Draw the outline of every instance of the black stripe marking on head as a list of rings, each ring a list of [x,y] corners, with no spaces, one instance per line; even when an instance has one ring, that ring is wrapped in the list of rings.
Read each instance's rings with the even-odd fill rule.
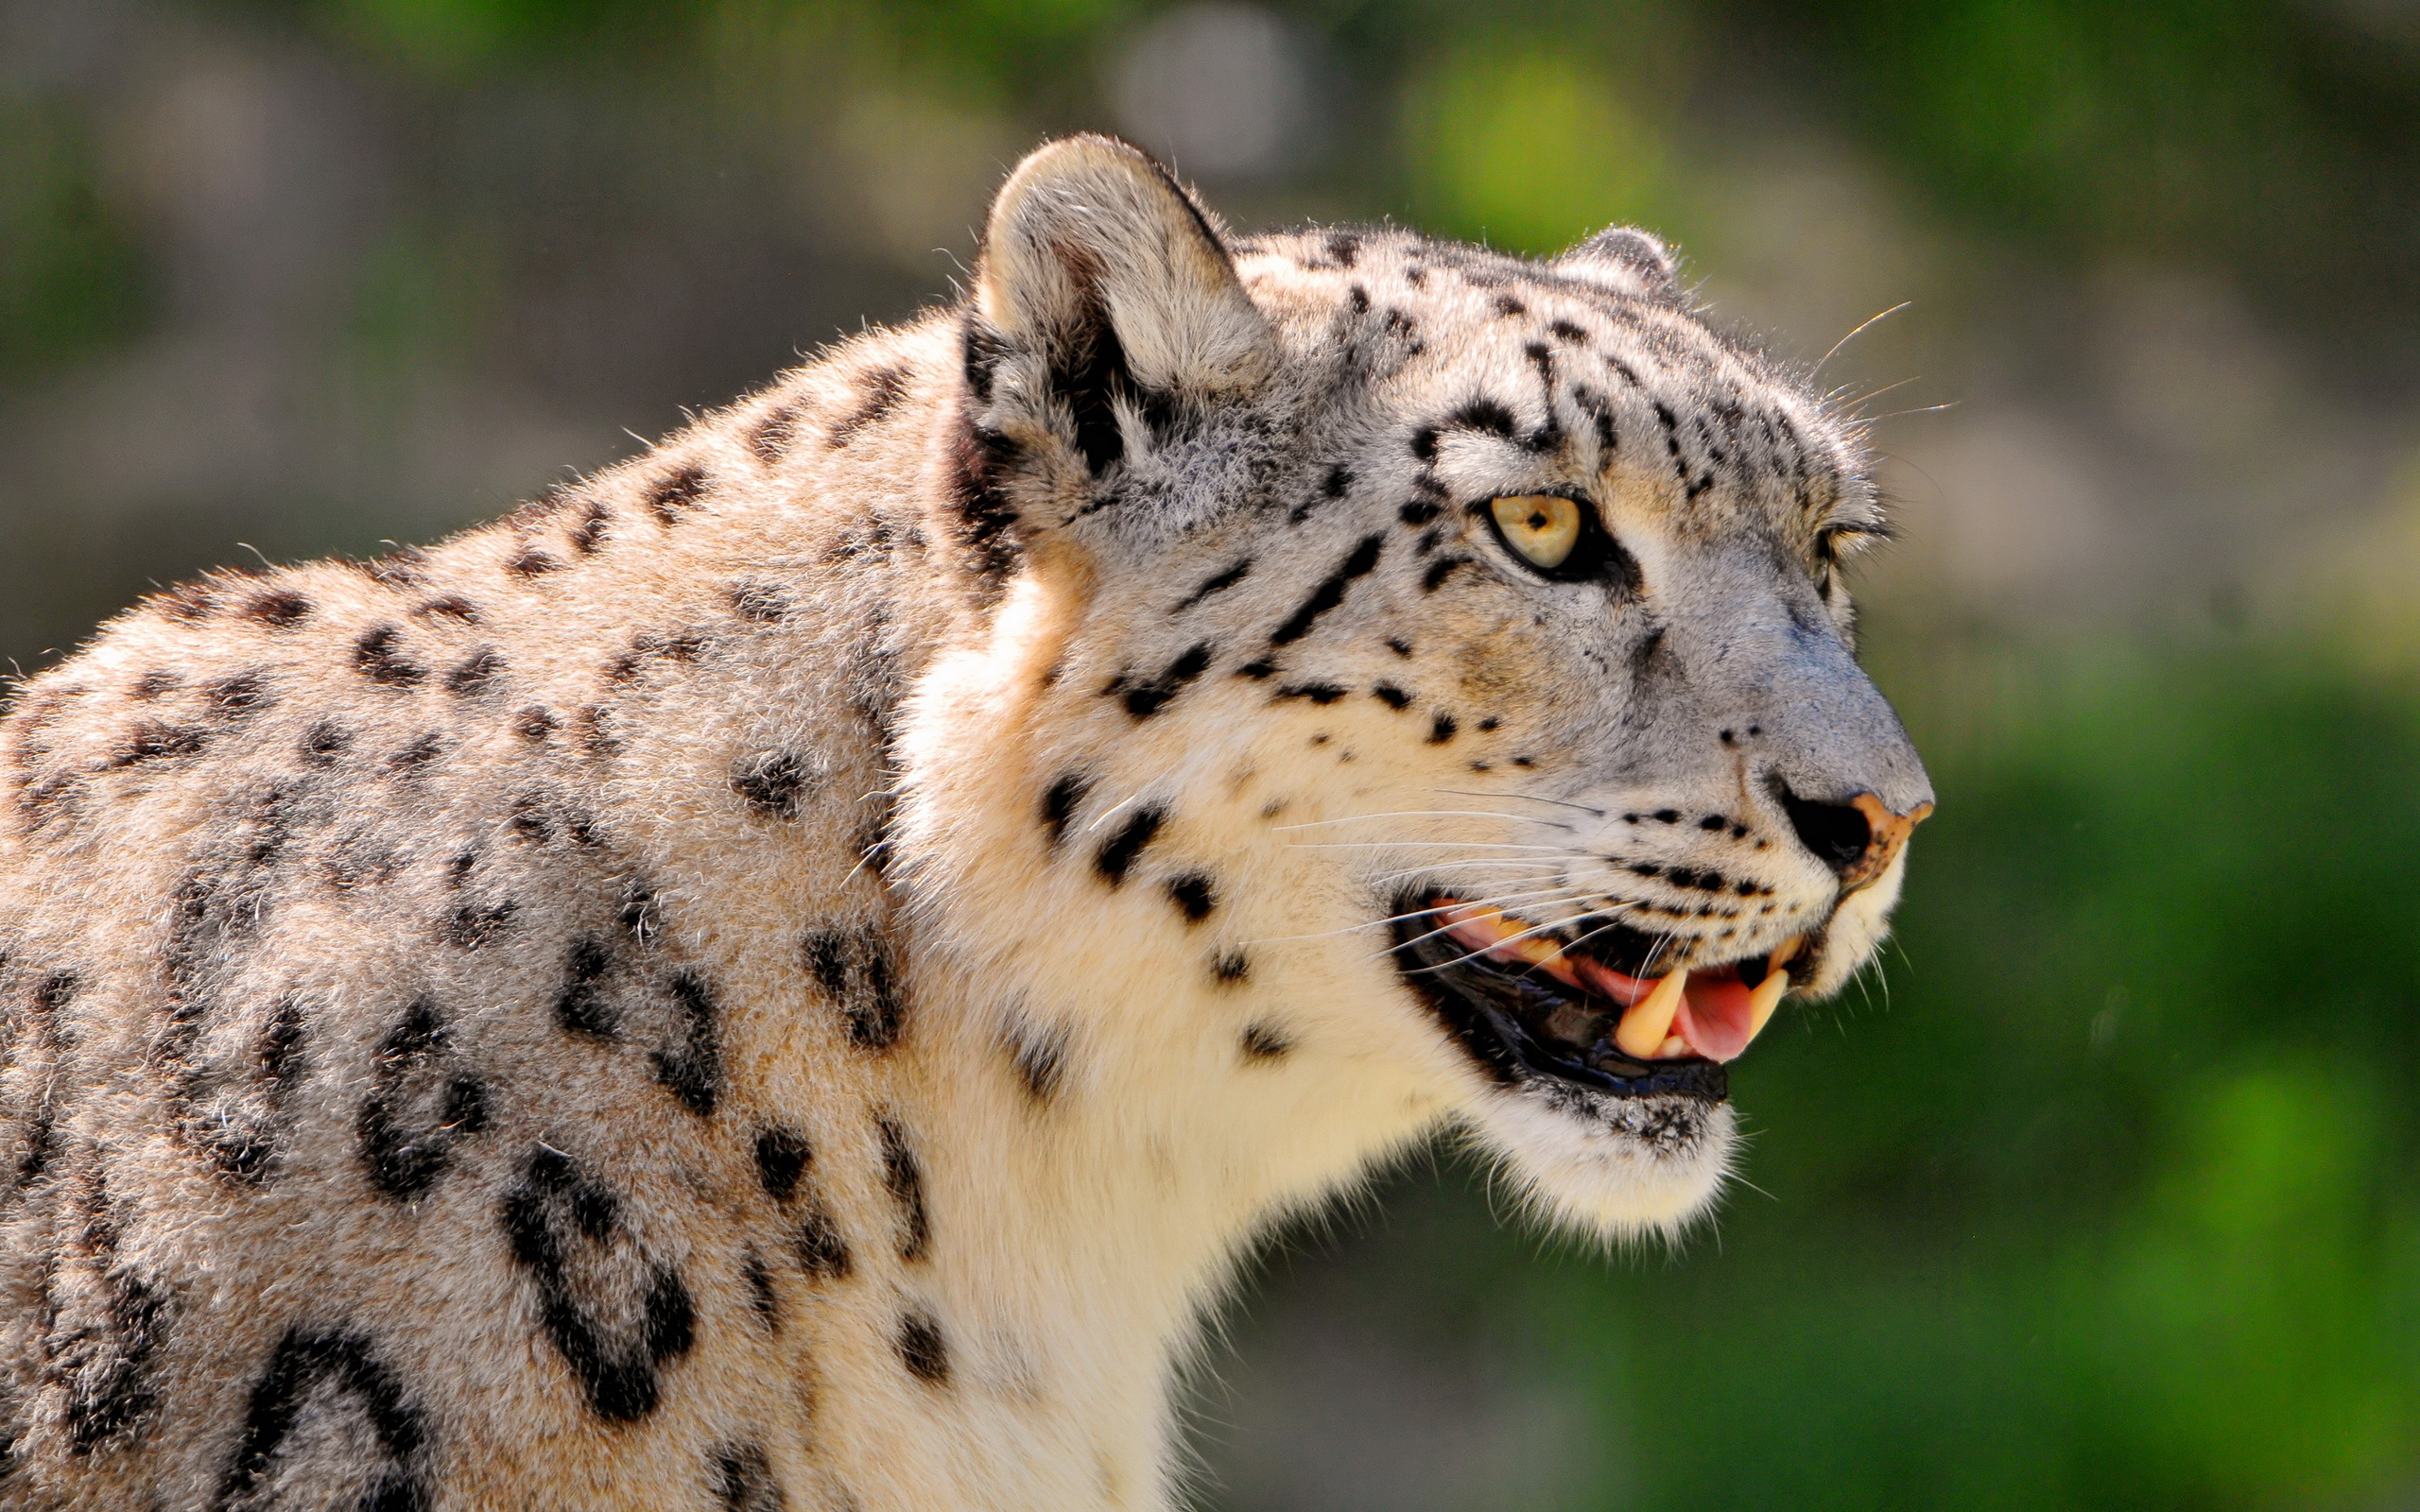
[[[1318,619],[1340,605],[1351,583],[1374,570],[1383,550],[1384,535],[1374,533],[1360,540],[1334,573],[1321,582],[1306,600],[1270,636],[1271,645],[1284,645],[1300,639],[1308,633]]]

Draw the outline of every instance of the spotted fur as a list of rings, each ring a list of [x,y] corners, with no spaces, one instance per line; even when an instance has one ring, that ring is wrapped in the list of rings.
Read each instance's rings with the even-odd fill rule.
[[[1880,526],[1854,435],[1784,372],[1706,327],[1651,237],[1619,231],[1540,263],[1381,228],[1236,238],[1140,153],[1084,137],[1043,148],[1001,190],[969,299],[850,343],[632,459],[431,549],[205,578],[150,598],[14,696],[0,750],[0,1503],[39,1512],[131,1507],[1154,1509],[1173,1504],[1171,1377],[1250,1237],[1447,1122],[1467,1127],[1550,1212],[1605,1233],[1678,1224],[1709,1201],[1729,1151],[1728,1108],[1665,1098],[1610,1103],[1494,1061],[1377,948],[1401,897],[1449,884],[1565,932],[1611,908],[1709,959],[1810,935],[1801,985],[1826,991],[1872,952],[1899,877],[1847,891],[1853,835],[1824,816],[1862,792],[1905,814],[1925,799],[1921,767],[1850,656],[1837,553]],[[1586,501],[1608,542],[1597,577],[1547,581],[1490,533],[1486,499],[1546,490]]]

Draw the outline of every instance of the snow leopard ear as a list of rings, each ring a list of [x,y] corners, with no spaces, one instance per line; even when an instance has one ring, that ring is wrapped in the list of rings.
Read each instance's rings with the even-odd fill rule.
[[[1097,472],[1122,451],[1115,410],[1119,402],[1146,411],[1176,396],[1207,397],[1249,389],[1268,375],[1276,362],[1275,340],[1268,320],[1246,293],[1210,216],[1152,158],[1121,141],[1080,134],[1043,146],[1017,165],[992,206],[977,284],[977,310],[1007,349],[1042,357],[1041,383],[1074,421],[1079,447]]]
[[[1561,253],[1552,264],[1558,272],[1623,295],[1680,302],[1683,298],[1676,260],[1668,248],[1658,238],[1634,227],[1609,227]]]

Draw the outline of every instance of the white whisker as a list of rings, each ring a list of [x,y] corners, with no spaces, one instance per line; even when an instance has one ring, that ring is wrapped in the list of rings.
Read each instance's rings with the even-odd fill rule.
[[[1561,888],[1542,888],[1503,894],[1482,899],[1461,900],[1360,922],[1327,931],[1284,936],[1267,936],[1242,942],[1246,947],[1333,937],[1443,913],[1457,907],[1497,906],[1527,902],[1535,905],[1539,900],[1560,901]]]
[[[1543,803],[1577,809],[1597,817],[1602,817],[1606,811],[1600,808],[1570,801],[1520,793],[1493,793],[1470,790],[1438,788],[1432,790],[1456,796],[1510,798],[1525,801]]]
[[[1392,842],[1288,842],[1292,849],[1374,849],[1395,850],[1417,849],[1473,849],[1508,850],[1547,852],[1579,858],[1564,847],[1495,842],[1413,841]]]
[[[1273,827],[1280,833],[1380,819],[1414,817],[1481,817],[1530,824],[1569,828],[1560,821],[1505,814],[1493,811],[1396,811],[1368,814]]]
[[[1836,353],[1867,329],[1893,315],[1910,307],[1912,301],[1904,301],[1865,320],[1837,341],[1808,372],[1806,381],[1810,385]]]

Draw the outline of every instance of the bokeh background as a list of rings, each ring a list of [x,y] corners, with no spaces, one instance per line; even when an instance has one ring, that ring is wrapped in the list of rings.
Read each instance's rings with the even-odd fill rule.
[[[1899,944],[1843,1004],[1789,1014],[1735,1076],[1755,1142],[1721,1219],[1682,1246],[1608,1258],[1501,1225],[1486,1178],[1448,1148],[1407,1164],[1360,1203],[1272,1243],[1206,1354],[1195,1400],[1201,1505],[1234,1509],[2386,1508],[2420,1498],[2420,5],[2409,0],[1323,0],[1167,4],[1100,0],[0,0],[0,654],[33,671],[140,591],[212,565],[424,539],[620,455],[840,334],[952,295],[992,184],[1044,132],[1106,127],[1162,150],[1240,226],[1380,216],[1541,253],[1619,218],[1664,231],[1720,319],[1807,366],[1874,314],[1908,302],[1829,357],[1820,383],[1870,416],[1905,536],[1863,573],[1871,663],[1928,753],[1944,805],[1919,839]]]

